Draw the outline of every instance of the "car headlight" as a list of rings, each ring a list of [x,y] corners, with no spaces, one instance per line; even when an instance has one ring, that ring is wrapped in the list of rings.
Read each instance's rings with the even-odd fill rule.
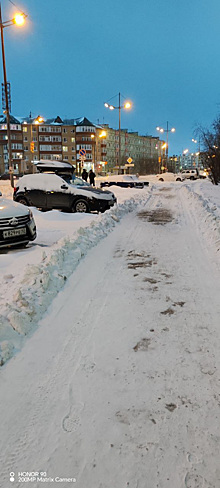
[[[31,220],[33,218],[33,214],[31,210],[29,208],[29,214]]]

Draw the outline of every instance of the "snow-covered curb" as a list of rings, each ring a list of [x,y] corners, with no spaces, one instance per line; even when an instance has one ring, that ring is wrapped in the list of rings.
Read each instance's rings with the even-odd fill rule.
[[[0,365],[2,365],[19,350],[20,350],[27,336],[31,334],[46,311],[54,298],[64,285],[81,260],[91,248],[98,244],[98,242],[109,234],[113,230],[115,226],[126,213],[134,211],[139,206],[145,204],[151,196],[151,191],[144,197],[127,200],[123,203],[118,205],[104,214],[100,214],[98,223],[93,221],[88,227],[80,228],[77,233],[75,238],[66,237],[57,242],[57,246],[52,253],[47,256],[43,251],[41,263],[34,265],[28,265],[25,273],[16,293],[14,295],[11,302],[6,304],[1,312],[0,319],[1,323],[0,352]]]
[[[217,252],[220,251],[220,223],[219,206],[212,201],[208,200],[204,195],[199,193],[199,189],[197,186],[188,184],[182,187],[182,191],[187,192],[187,196],[191,199],[192,203],[191,209],[195,216],[198,225],[207,242],[214,247]]]

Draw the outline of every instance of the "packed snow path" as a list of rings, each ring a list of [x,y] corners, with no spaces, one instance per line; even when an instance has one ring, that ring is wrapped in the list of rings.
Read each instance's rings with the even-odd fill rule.
[[[35,334],[27,341],[22,351],[3,368],[1,373],[1,424],[0,445],[1,487],[42,487],[42,481],[19,482],[18,472],[41,472],[51,486],[57,477],[60,487],[75,486],[83,488],[218,488],[220,484],[219,451],[220,427],[219,419],[220,405],[220,362],[219,351],[220,283],[214,247],[208,247],[201,234],[200,227],[184,191],[167,185],[156,189],[145,208],[124,217],[112,233],[91,250],[71,276],[62,292],[55,299]],[[15,472],[15,482],[9,483],[10,472]]]

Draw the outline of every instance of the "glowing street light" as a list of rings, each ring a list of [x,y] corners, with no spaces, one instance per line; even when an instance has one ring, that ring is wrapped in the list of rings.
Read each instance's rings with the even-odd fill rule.
[[[170,129],[169,130],[169,125],[167,120],[167,124],[166,129],[162,128],[158,126],[157,125],[156,130],[157,130],[162,133],[166,132],[166,140],[167,138],[166,145],[166,167],[168,164],[168,136],[169,132],[170,132],[174,133],[176,129],[174,127]]]
[[[38,125],[39,124],[44,122],[44,118],[42,116],[38,115],[38,117],[34,120],[34,124]]]
[[[5,56],[4,41],[4,31],[3,33],[4,28],[12,25],[23,26],[24,22],[27,15],[23,13],[16,14],[11,20],[3,22],[2,20],[1,3],[0,1],[0,24],[1,38],[2,58],[3,66],[4,86],[5,106],[5,110],[7,125],[7,131],[8,151],[8,155],[9,167],[11,186],[14,187],[13,170],[12,155],[11,144],[10,121],[9,96],[8,89],[9,85],[7,81],[6,66]]]
[[[18,26],[23,26],[25,22],[25,18],[28,16],[23,13],[19,13],[15,14],[15,15],[13,19],[13,23],[17,25]]]
[[[121,109],[125,109],[127,110],[131,108],[132,107],[132,103],[128,101],[124,102],[123,106],[122,104],[121,106],[121,96],[120,91],[118,95],[119,97],[119,103],[117,107],[109,104],[106,101],[104,104],[105,107],[111,109],[109,110],[113,110],[115,109],[119,110],[119,156],[118,160],[119,172],[120,174],[121,162]]]

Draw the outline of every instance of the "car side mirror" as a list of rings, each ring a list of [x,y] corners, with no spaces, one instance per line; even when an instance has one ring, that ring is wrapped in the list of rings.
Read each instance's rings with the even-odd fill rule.
[[[67,191],[68,187],[68,185],[67,187],[64,183],[62,186],[61,184],[61,189],[66,189]]]

